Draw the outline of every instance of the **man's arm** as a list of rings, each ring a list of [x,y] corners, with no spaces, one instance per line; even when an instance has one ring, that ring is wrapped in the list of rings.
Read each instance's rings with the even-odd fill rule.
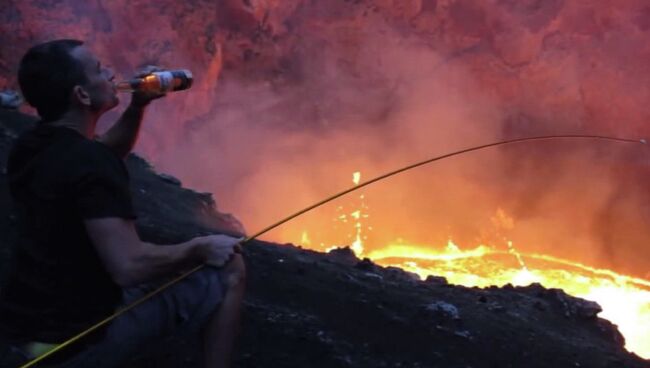
[[[132,101],[116,123],[103,135],[98,138],[98,140],[108,146],[121,157],[125,157],[133,148],[137,140],[138,135],[144,115],[146,104],[142,105],[135,103]]]
[[[217,235],[195,238],[187,242],[174,245],[155,245],[143,242],[138,237],[133,221],[120,218],[103,218],[84,221],[87,232],[107,270],[117,284],[123,287],[128,287],[152,280],[205,263],[217,266],[221,266],[226,263],[235,251],[235,247],[239,239],[221,235]]]
[[[104,143],[117,153],[120,157],[124,157],[129,154],[135,145],[144,115],[144,111],[150,102],[165,96],[165,94],[137,91],[132,93],[131,101],[129,105],[115,124],[103,135],[98,137],[98,141]],[[143,77],[153,72],[162,70],[155,66],[148,66],[135,75],[136,78]]]

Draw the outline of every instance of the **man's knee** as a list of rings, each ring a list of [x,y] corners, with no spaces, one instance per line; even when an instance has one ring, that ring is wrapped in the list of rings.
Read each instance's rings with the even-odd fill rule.
[[[245,288],[246,280],[246,269],[245,265],[244,260],[241,254],[235,254],[229,262],[221,271],[221,275],[223,279],[223,283],[226,289],[226,292],[236,290],[242,290]]]

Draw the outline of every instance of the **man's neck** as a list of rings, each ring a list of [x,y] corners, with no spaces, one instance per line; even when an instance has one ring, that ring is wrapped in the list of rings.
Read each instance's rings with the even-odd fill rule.
[[[69,111],[59,119],[48,123],[48,125],[69,128],[77,131],[88,139],[93,139],[98,118],[98,117],[86,112],[81,112]]]

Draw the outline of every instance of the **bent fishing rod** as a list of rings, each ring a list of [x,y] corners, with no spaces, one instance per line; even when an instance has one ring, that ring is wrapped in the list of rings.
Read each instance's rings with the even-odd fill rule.
[[[237,244],[242,245],[308,212],[345,195],[374,183],[402,173],[437,161],[471,152],[493,147],[525,142],[561,139],[585,139],[611,141],[622,143],[633,143],[646,145],[647,141],[643,139],[631,139],[597,135],[548,135],[505,140],[463,149],[415,163],[384,174],[354,186],[324,199],[293,214],[259,231],[253,235],[246,237]],[[111,315],[92,326],[23,365],[18,368],[29,368],[71,345],[108,324],[115,319],[162,292],[171,286],[176,284],[198,271],[209,265],[201,264],[175,278],[142,297],[131,304],[119,309]]]

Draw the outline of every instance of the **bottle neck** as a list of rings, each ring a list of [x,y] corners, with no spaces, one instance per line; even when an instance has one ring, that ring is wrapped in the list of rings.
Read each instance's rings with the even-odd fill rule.
[[[132,79],[134,80],[129,80],[121,81],[115,84],[115,87],[117,91],[124,92],[134,92],[137,88],[137,87],[140,82],[138,79]]]

